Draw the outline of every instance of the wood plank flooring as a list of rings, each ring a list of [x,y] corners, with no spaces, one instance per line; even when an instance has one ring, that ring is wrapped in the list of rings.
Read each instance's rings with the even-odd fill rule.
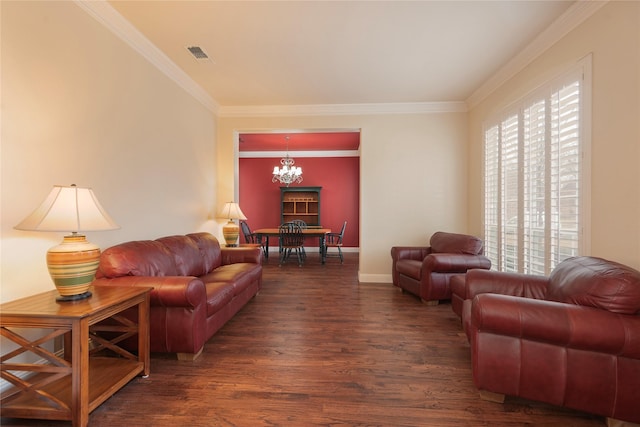
[[[276,255],[264,263],[264,290],[206,344],[203,354],[194,362],[177,361],[175,355],[153,354],[149,378],[136,378],[90,415],[90,427],[172,426],[476,426],[605,426],[604,418],[508,396],[504,405],[481,400],[472,382],[469,346],[449,303],[429,307],[390,284],[367,284],[357,282],[357,254],[347,253],[344,266],[334,257],[322,266],[313,251],[308,250],[308,258],[303,268],[291,261],[279,268]],[[1,419],[2,426],[67,426],[71,423],[61,422]]]

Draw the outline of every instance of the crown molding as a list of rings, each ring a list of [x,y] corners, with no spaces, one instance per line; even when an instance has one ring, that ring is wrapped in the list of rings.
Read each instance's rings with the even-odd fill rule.
[[[465,102],[423,102],[421,103],[381,103],[359,104],[329,104],[307,105],[278,105],[256,106],[220,106],[219,111],[219,117],[248,117],[301,116],[346,115],[404,114],[467,112],[467,106]]]
[[[211,111],[216,114],[220,106],[208,93],[152,43],[105,0],[74,0],[78,6],[121,39],[177,84]]]
[[[118,12],[105,0],[74,0],[77,5],[121,39],[215,114],[220,117],[237,117],[310,116],[336,115],[389,114],[409,114],[467,112],[466,102],[385,103],[355,104],[283,105],[249,106],[221,106],[199,85]]]
[[[360,153],[359,150],[334,150],[332,151],[287,151],[290,157],[301,158],[313,158],[317,157],[321,158],[330,157],[359,157]],[[238,158],[283,158],[283,151],[242,151],[238,153]]]
[[[411,114],[466,112],[477,105],[503,84],[519,72],[559,40],[605,5],[610,0],[578,0],[563,14],[516,56],[484,83],[465,101],[400,103],[340,104],[237,106],[220,106],[209,94],[111,6],[106,0],[74,0],[77,5],[120,38],[172,80],[219,117],[256,117],[346,115]]]
[[[481,102],[502,85],[521,71],[538,57],[606,4],[610,0],[578,0],[539,35],[525,48],[476,90],[472,95],[467,98],[466,103],[470,110]]]

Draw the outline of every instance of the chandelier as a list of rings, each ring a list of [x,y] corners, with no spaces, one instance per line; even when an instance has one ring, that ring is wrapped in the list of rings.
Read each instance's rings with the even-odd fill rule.
[[[281,167],[275,165],[272,175],[272,182],[277,182],[284,184],[288,187],[292,183],[299,183],[303,181],[302,174],[302,169],[298,166],[294,166],[295,162],[289,155],[288,148],[289,136],[285,137],[287,144],[287,151],[285,157],[280,160]]]

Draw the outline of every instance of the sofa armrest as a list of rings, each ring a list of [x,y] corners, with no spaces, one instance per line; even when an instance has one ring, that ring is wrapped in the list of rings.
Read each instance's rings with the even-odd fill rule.
[[[475,334],[481,332],[546,343],[557,346],[617,355],[636,359],[640,358],[640,316],[619,314],[596,308],[504,295],[482,294],[475,297],[472,302],[470,328],[472,341]]]
[[[92,284],[95,286],[101,286],[152,287],[153,289],[150,294],[150,302],[151,306],[171,307],[181,307],[194,308],[206,301],[206,292],[204,284],[200,279],[191,276],[122,276],[115,278],[103,278],[95,279]]]
[[[520,273],[499,272],[479,269],[475,269],[467,272],[465,280],[464,290],[464,294],[459,296],[464,300],[472,299],[477,295],[485,293],[489,293],[516,296],[537,299],[544,299],[546,294],[549,279],[544,276],[531,275]]]
[[[468,270],[473,269],[483,269],[487,270],[491,267],[491,263],[489,259],[482,255],[459,254],[447,253],[431,253],[424,258],[423,263],[423,272],[426,271],[444,273],[464,273]]]
[[[221,261],[222,265],[225,265],[239,263],[249,263],[262,264],[262,249],[258,246],[241,246],[239,247],[221,247]]]

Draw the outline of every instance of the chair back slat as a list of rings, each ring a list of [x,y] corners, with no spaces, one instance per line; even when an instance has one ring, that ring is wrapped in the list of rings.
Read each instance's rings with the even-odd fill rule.
[[[243,235],[244,235],[246,243],[257,243],[255,242],[254,241],[254,237],[255,237],[251,231],[251,230],[246,221],[241,221],[240,223]]]
[[[279,227],[280,246],[284,247],[301,247],[304,243],[304,236],[302,232],[302,228],[298,225],[294,223],[291,222],[283,224]]]
[[[340,240],[342,240],[342,238],[343,238],[347,223],[347,221],[344,221],[342,228],[339,234],[340,236]]]
[[[301,220],[292,220],[290,222],[299,226],[300,226],[301,229],[307,229],[308,227],[307,223],[305,221]]]
[[[340,233],[329,233],[326,235],[325,248],[325,254],[328,258],[328,256],[333,256],[337,255],[340,259],[343,264],[344,260],[341,247],[342,247],[342,242],[346,227],[348,221],[344,221],[343,225],[341,229]],[[328,248],[336,248],[339,253],[331,255],[328,250]]]

